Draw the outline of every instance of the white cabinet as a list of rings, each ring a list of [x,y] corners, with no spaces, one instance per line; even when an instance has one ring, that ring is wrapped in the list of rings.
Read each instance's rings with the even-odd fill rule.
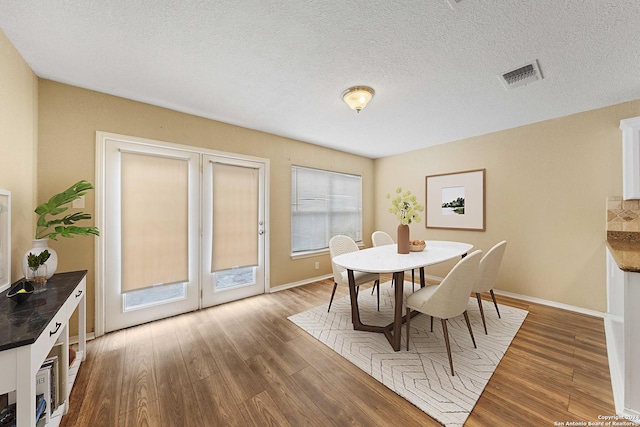
[[[623,200],[636,199],[640,199],[640,117],[625,119],[620,121],[620,126],[623,136],[623,148],[622,152],[623,164]]]
[[[640,273],[624,271],[619,268],[609,249],[607,247],[607,313],[605,317],[605,329],[612,385],[616,410],[619,415],[627,416],[636,423],[640,422],[640,308]]]

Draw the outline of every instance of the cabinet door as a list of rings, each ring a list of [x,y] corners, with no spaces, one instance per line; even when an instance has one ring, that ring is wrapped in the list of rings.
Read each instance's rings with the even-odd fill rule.
[[[606,249],[606,266],[607,278],[606,282],[607,288],[607,313],[621,319],[624,314],[624,272],[618,268],[617,264],[615,261],[608,248]]]
[[[620,126],[623,136],[623,151],[622,155],[623,159],[623,199],[627,200],[632,199],[640,199],[640,116],[635,118],[625,119],[620,122]]]

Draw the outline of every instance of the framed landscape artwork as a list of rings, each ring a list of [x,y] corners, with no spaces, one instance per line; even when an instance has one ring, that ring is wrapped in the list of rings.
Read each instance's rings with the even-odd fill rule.
[[[8,191],[0,189],[0,291],[3,291],[9,287],[11,283],[11,233],[11,193]]]
[[[474,170],[436,175],[426,176],[426,228],[460,229],[465,230],[485,231],[485,169]]]

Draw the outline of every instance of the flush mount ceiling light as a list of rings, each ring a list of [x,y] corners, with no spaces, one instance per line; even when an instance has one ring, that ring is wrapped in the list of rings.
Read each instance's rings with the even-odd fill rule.
[[[342,97],[345,103],[352,109],[359,113],[368,103],[373,97],[375,92],[372,88],[365,86],[356,86],[348,89],[343,93]]]

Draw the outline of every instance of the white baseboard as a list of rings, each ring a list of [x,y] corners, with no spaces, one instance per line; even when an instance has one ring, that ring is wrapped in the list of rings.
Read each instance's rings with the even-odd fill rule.
[[[598,311],[575,306],[556,302],[529,296],[519,294],[501,290],[497,289],[494,289],[494,293],[496,294],[514,298],[543,305],[575,312],[600,318],[604,318],[606,313]]]
[[[78,342],[78,336],[73,336],[69,337],[69,344],[77,344]],[[87,332],[86,340],[88,341],[92,340],[96,338],[94,333],[92,332],[88,333]]]
[[[329,274],[320,276],[299,281],[281,285],[274,287],[270,288],[269,293],[272,293],[292,288],[323,280],[332,278],[334,274]]]

